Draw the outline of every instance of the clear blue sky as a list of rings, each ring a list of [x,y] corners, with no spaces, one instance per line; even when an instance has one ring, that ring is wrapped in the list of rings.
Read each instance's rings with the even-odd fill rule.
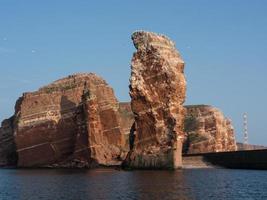
[[[217,107],[224,111],[225,115],[233,120],[238,140],[242,140],[242,113],[247,111],[249,120],[249,139],[251,143],[267,145],[267,11],[267,1],[261,0],[233,0],[229,1],[213,0],[200,0],[168,1],[164,0],[104,1],[69,0],[0,0],[0,120],[11,116],[14,111],[14,105],[16,100],[23,92],[36,90],[40,87],[57,79],[76,72],[94,72],[102,76],[114,89],[119,101],[129,101],[128,88],[130,72],[130,61],[134,48],[131,41],[130,36],[133,31],[140,29],[166,34],[174,40],[186,63],[186,74],[188,85],[186,104],[209,104]]]

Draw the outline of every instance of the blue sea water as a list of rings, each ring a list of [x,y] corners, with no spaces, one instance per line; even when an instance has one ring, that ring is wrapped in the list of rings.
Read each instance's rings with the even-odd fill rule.
[[[247,170],[213,169],[189,169],[173,171],[123,171],[108,169],[86,170],[46,169],[0,169],[0,200],[97,200],[116,200],[114,199],[124,200],[204,200],[209,199],[214,200],[226,200],[230,199],[243,200],[267,200],[267,171]]]

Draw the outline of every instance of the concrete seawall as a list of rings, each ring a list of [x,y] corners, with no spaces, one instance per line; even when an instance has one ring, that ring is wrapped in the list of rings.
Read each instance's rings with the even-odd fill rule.
[[[256,169],[267,170],[267,149],[262,149],[264,150],[255,150],[241,151],[223,152],[213,153],[193,154],[183,155],[183,167],[186,168],[197,168],[216,167],[220,167],[236,169]]]

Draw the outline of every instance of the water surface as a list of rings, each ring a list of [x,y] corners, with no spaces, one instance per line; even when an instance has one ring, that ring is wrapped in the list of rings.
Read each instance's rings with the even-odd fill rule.
[[[249,199],[253,200],[262,199],[267,200],[267,171],[245,170],[211,169],[190,169],[174,171],[120,171],[109,169],[87,170],[66,170],[50,169],[52,170],[42,169],[29,170],[21,169],[17,170],[3,169],[0,172],[0,200],[88,200],[109,199],[113,200],[117,199],[126,200],[162,200],[166,199],[171,200],[201,200],[212,199],[217,200],[234,199],[239,200]]]

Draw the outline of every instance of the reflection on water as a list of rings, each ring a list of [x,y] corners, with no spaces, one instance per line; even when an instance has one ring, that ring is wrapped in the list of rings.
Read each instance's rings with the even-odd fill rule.
[[[217,199],[267,199],[267,171],[261,171],[234,170],[218,169],[198,169],[175,171],[118,171],[109,169],[89,170],[0,170],[0,200],[37,200],[41,199],[66,200],[111,199],[132,200],[152,200],[176,199],[180,200]]]

